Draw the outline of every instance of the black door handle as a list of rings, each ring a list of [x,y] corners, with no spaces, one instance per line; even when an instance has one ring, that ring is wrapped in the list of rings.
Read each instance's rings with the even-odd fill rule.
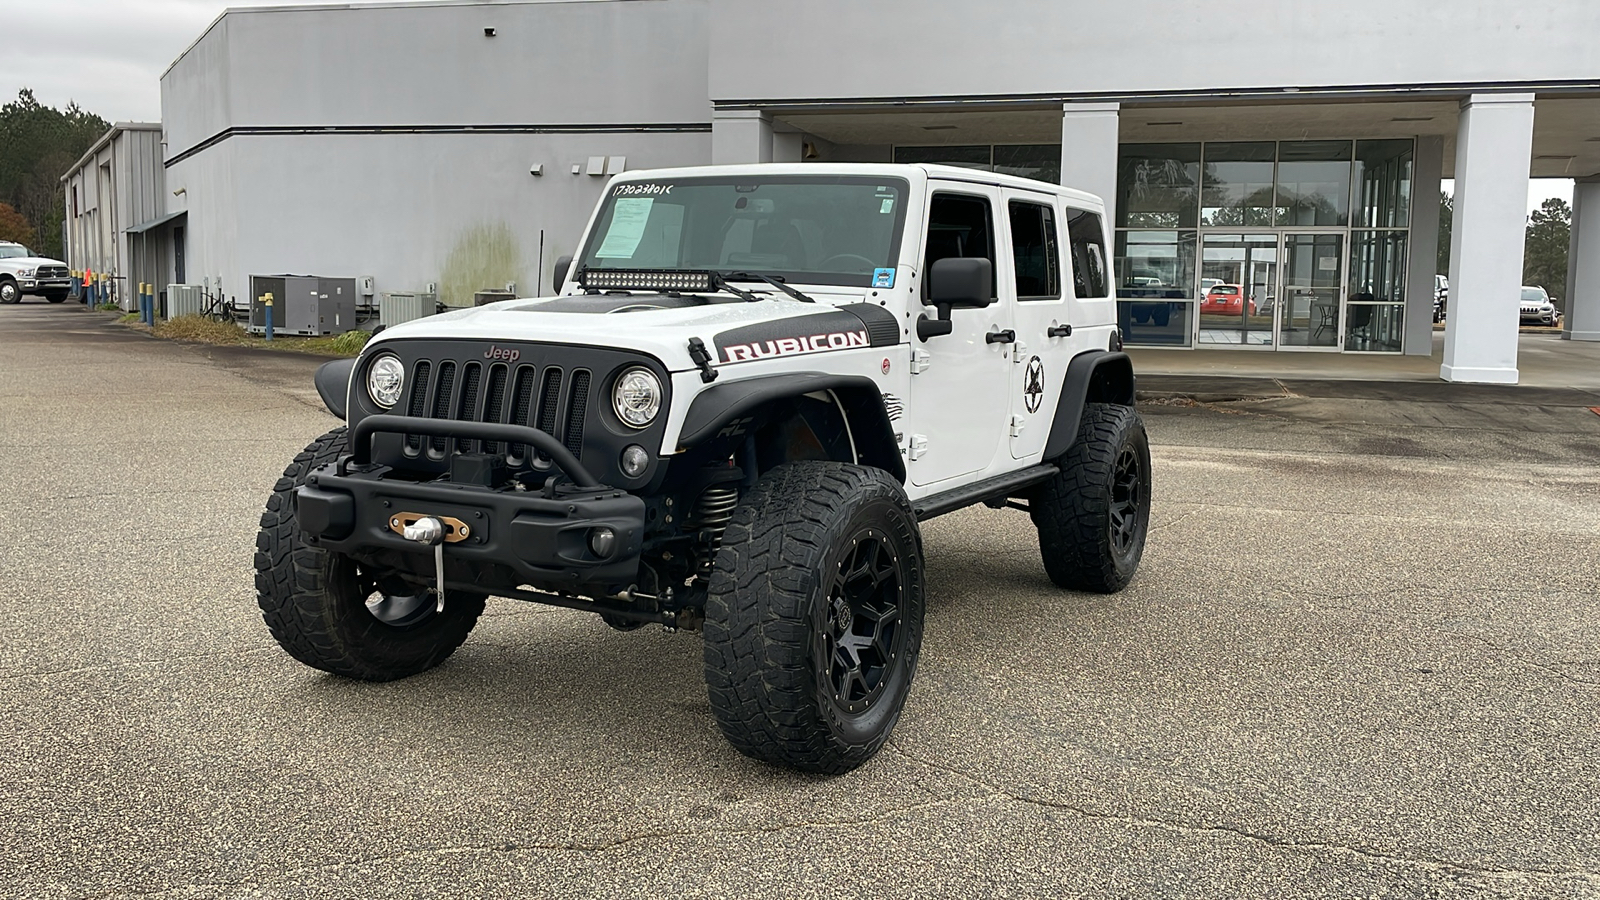
[[[1047,336],[1051,338],[1062,337],[1070,337],[1073,329],[1070,324],[1056,326],[1050,327],[1047,331]]]
[[[1016,339],[1014,330],[1007,329],[1003,330],[989,332],[986,336],[986,343],[992,344],[999,343],[1014,343]]]

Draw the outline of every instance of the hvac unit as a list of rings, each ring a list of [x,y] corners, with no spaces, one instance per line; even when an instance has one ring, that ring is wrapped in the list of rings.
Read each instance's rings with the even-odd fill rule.
[[[250,332],[261,333],[265,331],[265,295],[269,293],[273,296],[273,321],[275,333],[302,335],[335,335],[353,330],[357,324],[357,293],[355,279],[283,275],[279,276],[251,276],[251,307]]]
[[[203,313],[206,300],[203,286],[190,284],[170,284],[166,292],[166,315],[169,320],[175,318],[188,315],[197,316]]]
[[[379,307],[380,324],[385,328],[422,318],[436,313],[436,295],[401,292],[384,292],[381,296]]]

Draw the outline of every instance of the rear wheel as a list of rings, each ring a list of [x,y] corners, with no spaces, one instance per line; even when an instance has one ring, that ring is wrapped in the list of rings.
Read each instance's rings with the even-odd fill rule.
[[[1133,408],[1093,402],[1086,406],[1076,442],[1059,463],[1061,471],[1037,489],[1030,499],[1031,516],[1037,528],[1043,562],[1050,579],[1061,588],[1114,594],[1128,584],[1138,567],[1148,531],[1151,495],[1149,442],[1140,418]]]
[[[743,500],[724,536],[710,581],[704,628],[704,661],[711,706],[722,732],[737,749],[752,758],[808,771],[842,774],[866,762],[884,745],[898,719],[914,675],[923,629],[924,599],[920,533],[902,487],[882,470],[833,462],[805,461],[787,464],[769,472]]]
[[[438,665],[464,641],[485,607],[485,595],[449,594],[442,614],[433,595],[388,574],[366,570],[349,557],[306,544],[296,521],[293,493],[312,471],[336,460],[347,449],[346,429],[339,428],[318,439],[297,455],[275,486],[261,520],[255,561],[258,602],[271,634],[290,655],[309,666],[350,678],[383,682],[416,674]]]

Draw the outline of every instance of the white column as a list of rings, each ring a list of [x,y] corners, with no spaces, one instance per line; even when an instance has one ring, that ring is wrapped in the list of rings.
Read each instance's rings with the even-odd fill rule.
[[[1063,105],[1061,178],[1060,183],[1064,186],[1094,193],[1104,200],[1109,218],[1114,222],[1117,179],[1120,103],[1067,103]]]
[[[717,165],[771,162],[773,157],[773,134],[770,119],[761,110],[714,110],[712,122],[712,163]]]
[[[1584,341],[1600,341],[1600,175],[1578,180],[1574,188],[1571,240],[1570,244],[1563,332],[1564,339]]]
[[[1430,356],[1433,351],[1432,307],[1437,270],[1438,219],[1443,157],[1443,137],[1424,136],[1417,139],[1415,154],[1409,238],[1410,261],[1407,275],[1404,355]]]
[[[1534,116],[1533,94],[1475,94],[1463,102],[1459,126],[1455,178],[1456,185],[1450,280],[1451,292],[1441,376],[1445,381],[1516,384],[1519,314]]]

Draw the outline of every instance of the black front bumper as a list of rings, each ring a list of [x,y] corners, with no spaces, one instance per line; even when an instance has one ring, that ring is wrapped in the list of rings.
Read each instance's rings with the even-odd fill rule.
[[[553,479],[543,486],[494,487],[452,482],[446,478],[418,482],[414,474],[370,463],[370,436],[400,426],[411,432],[447,431],[453,436],[516,440],[534,446],[554,441],[548,435],[527,427],[453,421],[428,421],[376,416],[363,420],[352,431],[352,454],[313,472],[296,492],[296,514],[301,529],[314,545],[365,560],[381,559],[386,552],[416,555],[414,571],[431,571],[433,548],[405,539],[391,523],[404,514],[457,519],[470,526],[469,537],[443,545],[448,566],[513,583],[481,585],[487,590],[530,585],[540,590],[611,594],[625,590],[636,581],[646,522],[646,505],[642,498],[598,483],[569,456],[555,460],[572,482]],[[604,557],[592,550],[591,538],[598,529],[608,529],[615,535]]]

